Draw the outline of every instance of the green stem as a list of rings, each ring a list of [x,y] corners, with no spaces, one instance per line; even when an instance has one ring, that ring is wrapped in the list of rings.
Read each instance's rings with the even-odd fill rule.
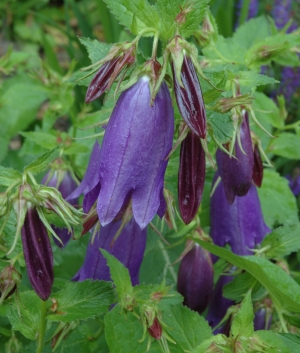
[[[47,302],[42,300],[41,299],[40,316],[40,330],[38,335],[37,344],[37,348],[36,353],[42,353],[44,345],[44,340],[46,328],[47,319],[46,321],[47,306]]]
[[[156,55],[157,51],[158,43],[159,38],[158,33],[155,33],[153,44],[152,51],[152,59],[154,60],[156,59]]]

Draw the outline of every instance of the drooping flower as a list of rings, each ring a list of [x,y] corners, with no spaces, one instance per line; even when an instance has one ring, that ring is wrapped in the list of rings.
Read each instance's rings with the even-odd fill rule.
[[[85,260],[83,265],[74,277],[73,281],[83,281],[87,279],[101,280],[110,281],[110,272],[105,259],[99,250],[101,248],[106,250],[115,257],[128,268],[133,286],[139,283],[139,271],[143,257],[146,244],[147,231],[145,227],[142,231],[133,218],[124,227],[116,241],[113,244],[113,240],[121,224],[121,220],[116,222],[112,222],[101,228],[99,232],[97,233],[93,243],[89,243],[86,254]]]
[[[178,274],[177,290],[184,298],[183,304],[200,314],[206,309],[210,301],[213,289],[213,267],[211,255],[209,252],[202,248],[196,243],[193,248],[184,256],[181,262]]]
[[[205,107],[202,95],[202,93],[198,77],[193,64],[191,58],[184,54],[180,76],[180,80],[177,76],[177,70],[173,61],[172,67],[175,95],[178,107],[182,117],[191,130],[198,136],[204,140],[206,136],[206,116]],[[183,86],[180,86],[182,82]]]
[[[22,241],[24,257],[29,279],[32,286],[35,291],[42,300],[46,300],[51,293],[54,278],[53,269],[53,255],[49,237],[45,226],[40,219],[36,208],[29,205],[25,218],[24,224],[21,230]]]
[[[260,244],[264,237],[270,230],[265,224],[256,187],[252,184],[247,195],[240,197],[236,197],[234,202],[230,205],[225,197],[224,183],[220,181],[211,198],[210,214],[211,224],[210,234],[215,244],[219,246],[223,247],[227,244],[231,245],[231,250],[238,255],[250,255],[257,244]],[[214,180],[217,179],[218,174],[216,174]]]
[[[62,170],[58,170],[53,172],[48,172],[43,178],[41,183],[48,186],[56,188],[61,194],[65,200],[77,187],[75,180],[71,176],[70,172]],[[52,227],[57,236],[61,239],[62,243],[58,241],[54,236],[55,243],[60,247],[62,247],[66,245],[70,239],[71,235],[66,228],[60,228],[53,226]],[[70,204],[73,206],[78,203],[78,198],[75,198],[70,201]]]
[[[130,201],[135,220],[142,229],[149,223],[157,212],[163,217],[165,206],[163,195],[163,177],[168,163],[165,159],[172,147],[174,128],[174,116],[171,99],[167,85],[163,82],[152,106],[150,105],[151,99],[148,76],[142,76],[137,83],[122,93],[117,102],[106,128],[101,150],[97,147],[94,148],[87,173],[88,174],[79,187],[71,196],[78,195],[78,189],[85,194],[84,209],[87,213],[98,197],[97,208],[100,223],[104,226],[113,221],[120,211],[128,206]]]
[[[217,150],[216,157],[218,168],[224,187],[227,199],[230,204],[234,203],[235,196],[245,196],[250,188],[252,181],[254,162],[254,157],[250,132],[248,116],[248,112],[244,113],[242,122],[240,126],[240,138],[242,149],[240,148],[237,137],[234,148],[235,151],[234,156],[231,157],[226,153],[220,149]]]
[[[209,305],[207,314],[206,319],[212,328],[216,327],[224,317],[227,311],[230,306],[234,305],[234,301],[228,299],[223,296],[223,289],[224,285],[232,281],[232,276],[220,276],[213,291],[212,297]],[[224,334],[228,334],[230,330],[230,322],[228,321],[220,327],[214,330],[214,334],[222,333]]]
[[[181,145],[179,170],[178,179],[178,199],[180,214],[185,224],[189,224],[196,215],[201,202],[205,178],[205,153],[199,138],[191,131],[190,131]]]

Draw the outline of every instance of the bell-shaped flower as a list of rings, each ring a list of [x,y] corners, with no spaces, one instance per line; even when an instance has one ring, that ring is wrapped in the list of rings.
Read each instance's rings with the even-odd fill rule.
[[[50,295],[54,278],[53,269],[53,255],[49,237],[45,226],[40,219],[36,208],[29,204],[24,223],[21,233],[24,257],[30,282],[35,291],[42,300],[46,300]]]
[[[122,93],[118,100],[106,127],[101,149],[95,144],[86,175],[80,186],[69,198],[77,196],[79,192],[83,192],[85,196],[83,207],[85,212],[89,210],[98,197],[97,208],[100,223],[104,226],[113,221],[120,211],[128,206],[130,200],[134,218],[142,230],[152,220],[156,213],[163,217],[165,206],[163,195],[163,183],[164,175],[167,165],[166,157],[171,150],[174,130],[174,116],[172,102],[167,85],[164,81],[151,106],[151,97],[148,76],[142,76],[138,82]]]
[[[202,248],[196,243],[193,248],[184,256],[181,262],[178,274],[177,291],[184,296],[183,304],[191,309],[197,311],[200,315],[206,308],[210,301],[213,289],[213,267],[211,255],[208,251]]]
[[[247,195],[240,197],[236,197],[234,202],[230,205],[227,200],[225,193],[224,183],[220,181],[211,198],[210,214],[211,224],[210,234],[215,244],[219,246],[223,247],[227,244],[231,245],[231,250],[238,255],[251,255],[252,253],[251,249],[254,249],[257,244],[260,244],[266,234],[270,232],[270,230],[265,223],[262,212],[257,192],[256,187],[252,184]],[[218,174],[216,174],[214,180],[217,180]]]
[[[245,112],[240,128],[240,137],[241,147],[238,142],[238,138],[236,139],[234,149],[235,151],[234,156],[230,157],[227,153],[219,149],[217,150],[216,157],[219,172],[223,182],[227,199],[230,204],[234,203],[235,196],[242,196],[246,195],[251,185],[254,165],[254,155],[253,151],[249,125],[248,114]]]
[[[96,235],[93,243],[89,243],[86,254],[85,260],[83,265],[74,277],[73,281],[83,281],[87,279],[101,280],[110,281],[110,276],[109,267],[107,266],[106,261],[99,249],[101,248],[106,250],[115,257],[128,268],[133,285],[139,284],[139,271],[144,254],[146,243],[147,232],[146,228],[142,230],[140,228],[133,218],[124,226],[124,227],[116,240],[114,242],[114,238],[121,225],[121,220],[116,222],[112,222],[105,226],[100,228],[100,230]]]
[[[58,170],[56,171],[51,171],[46,174],[42,180],[42,184],[52,187],[56,188],[61,194],[65,200],[77,187],[77,185],[70,172],[62,170]],[[71,237],[71,233],[65,228],[60,228],[53,226],[52,227],[57,236],[61,239],[62,243],[58,241],[54,236],[55,243],[60,247],[65,246]],[[78,203],[78,198],[75,198],[70,201],[70,204],[73,206]]]

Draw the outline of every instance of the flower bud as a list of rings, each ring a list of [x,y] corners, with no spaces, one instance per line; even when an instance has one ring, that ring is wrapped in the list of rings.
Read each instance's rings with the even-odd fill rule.
[[[201,202],[205,178],[205,153],[199,138],[191,131],[190,131],[181,145],[179,170],[178,181],[178,198],[180,214],[185,224],[189,224],[196,215]]]
[[[65,199],[76,189],[77,185],[71,175],[68,171],[59,170],[54,172],[51,176],[49,171],[43,178],[41,183],[48,186],[56,188],[61,194],[64,199]],[[71,233],[65,228],[60,228],[53,226],[52,227],[57,236],[61,239],[62,243],[60,242],[54,237],[54,241],[59,247],[63,247],[67,244],[71,237]],[[78,198],[72,199],[69,203],[73,206],[78,203]]]
[[[257,187],[261,187],[262,182],[263,178],[263,166],[261,156],[257,144],[255,144],[254,149],[254,161],[253,172],[252,177],[253,181]]]
[[[53,269],[53,256],[50,242],[45,225],[41,221],[38,214],[37,209],[28,204],[28,209],[25,218],[24,224],[21,230],[22,241],[24,257],[30,282],[35,291],[42,300],[46,300],[50,295],[54,278]]]
[[[300,194],[300,168],[295,168],[295,169],[292,176],[288,175],[286,177],[289,181],[289,186],[291,190],[295,197],[298,197]]]
[[[5,299],[6,299],[13,294],[22,278],[20,274],[20,273],[17,272],[15,268],[11,266],[6,266],[0,273],[0,303]]]
[[[194,66],[190,57],[184,55],[181,70],[180,77],[177,77],[177,68],[175,67],[176,63],[172,62],[172,67],[175,95],[178,107],[182,117],[191,130],[198,136],[204,140],[206,136],[206,113],[200,85]]]
[[[255,331],[260,330],[269,330],[271,325],[272,319],[272,315],[268,315],[267,310],[266,308],[261,308],[255,312],[254,323],[254,329]]]
[[[85,102],[89,103],[102,95],[106,91],[110,89],[112,85],[115,80],[119,75],[124,68],[127,68],[132,65],[135,61],[135,45],[126,43],[122,46],[116,44],[111,50],[107,57],[107,61],[102,65],[95,75],[88,88],[86,95]]]
[[[159,322],[157,317],[154,317],[154,318],[153,322],[151,326],[147,328],[150,335],[154,338],[158,340],[161,338],[162,334],[162,328],[160,323]]]
[[[132,218],[123,228],[118,238],[114,242],[114,238],[121,225],[122,221],[112,222],[101,228],[99,232],[97,233],[93,243],[89,243],[85,259],[84,264],[73,278],[74,281],[83,281],[89,278],[93,279],[109,281],[110,279],[110,272],[105,259],[99,250],[101,248],[106,250],[120,261],[123,265],[127,267],[129,271],[133,285],[138,284],[138,279],[139,271],[145,250],[147,230],[145,229],[141,230],[137,223]]]
[[[219,172],[224,185],[225,192],[227,200],[231,204],[234,202],[235,196],[245,196],[250,188],[252,181],[254,162],[254,158],[248,118],[248,114],[245,113],[240,129],[240,138],[242,149],[240,148],[237,137],[235,144],[235,154],[231,157],[226,153],[219,149],[217,150],[216,157]]]
[[[196,243],[193,248],[184,256],[181,262],[178,274],[177,290],[184,298],[183,304],[200,314],[206,309],[211,298],[213,287],[213,267],[211,255],[208,251],[202,248]]]
[[[248,255],[252,254],[251,249],[255,249],[255,245],[260,244],[264,237],[270,230],[265,224],[256,188],[254,185],[251,185],[249,192],[244,197],[236,197],[233,204],[229,205],[225,195],[224,184],[221,180],[211,198],[210,216],[211,222],[211,227],[210,234],[215,244],[223,248],[227,244],[231,245],[231,250],[238,255]],[[214,180],[217,180],[218,174],[216,174]]]

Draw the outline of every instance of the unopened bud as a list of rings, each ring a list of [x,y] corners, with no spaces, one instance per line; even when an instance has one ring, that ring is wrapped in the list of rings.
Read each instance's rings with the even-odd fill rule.
[[[17,286],[21,280],[21,274],[17,272],[15,268],[11,266],[6,266],[0,273],[0,302],[5,299],[6,299],[13,294],[17,287]]]

